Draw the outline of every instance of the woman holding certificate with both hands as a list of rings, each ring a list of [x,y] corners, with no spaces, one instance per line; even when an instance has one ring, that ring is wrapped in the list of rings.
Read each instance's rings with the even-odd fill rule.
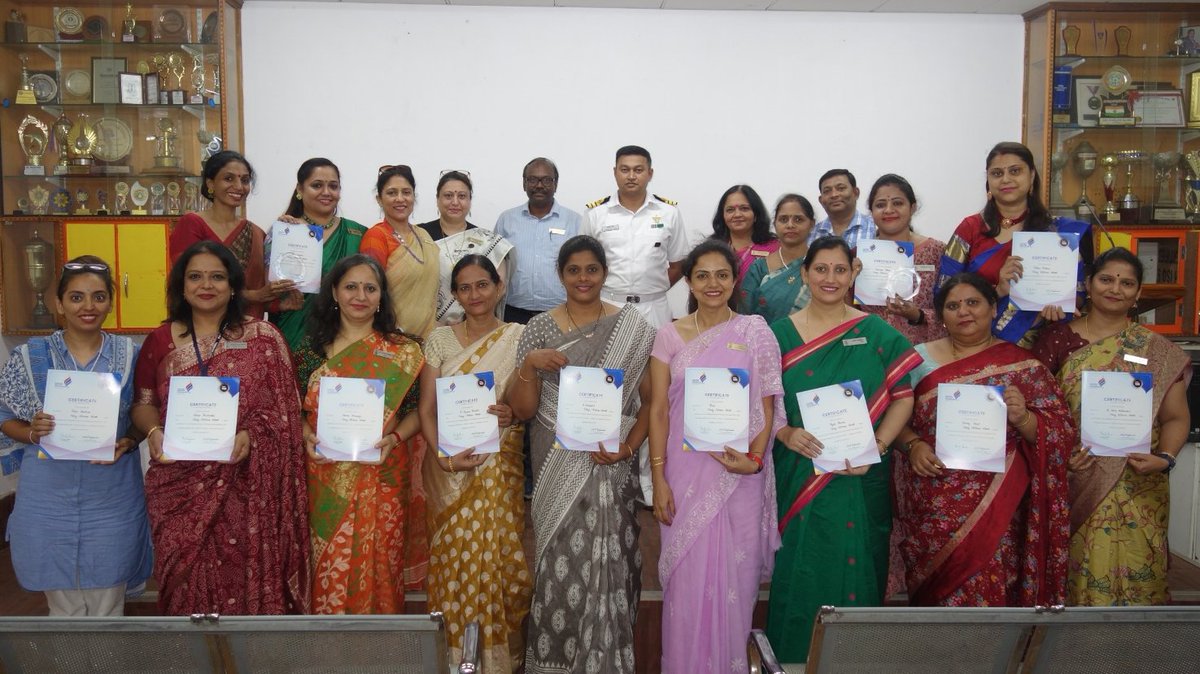
[[[1129,320],[1141,291],[1142,262],[1126,248],[1113,248],[1098,255],[1086,284],[1090,307],[1084,318],[1044,328],[1032,350],[1057,376],[1069,406],[1079,425],[1085,393],[1083,372],[1151,373],[1151,418],[1139,418],[1146,426],[1129,435],[1136,437],[1149,430],[1149,448],[1125,456],[1092,456],[1085,445],[1071,455],[1068,472],[1071,524],[1068,600],[1071,605],[1139,605],[1166,604],[1169,600],[1166,571],[1169,554],[1166,537],[1169,508],[1169,472],[1187,438],[1190,417],[1186,393],[1192,374],[1191,359],[1171,341]],[[1111,376],[1110,391],[1119,379]]]
[[[424,360],[420,345],[397,330],[387,297],[388,287],[383,269],[372,258],[356,254],[338,261],[324,278],[309,318],[309,335],[296,354],[299,378],[304,388],[304,443],[308,457],[309,526],[313,547],[313,612],[320,614],[387,614],[404,612],[404,563],[411,536],[406,527],[412,476],[408,441],[419,433],[415,384]],[[322,377],[383,380],[384,435],[374,446],[381,451],[377,461],[331,460],[322,455],[318,432]]]
[[[986,176],[987,203],[980,213],[969,216],[962,221],[947,244],[939,272],[939,286],[951,277],[964,271],[977,273],[995,287],[999,297],[993,331],[1000,339],[1025,347],[1030,346],[1043,323],[1061,320],[1068,314],[1057,306],[1047,306],[1040,311],[1020,310],[1009,300],[1010,284],[1024,275],[1023,260],[1012,255],[1014,236],[1020,232],[1054,232],[1079,235],[1080,260],[1077,271],[1078,284],[1082,285],[1084,265],[1091,262],[1093,247],[1088,223],[1052,217],[1040,198],[1041,182],[1031,150],[1019,143],[1003,142],[993,147],[986,159]]]
[[[508,396],[516,419],[530,420],[532,460],[535,482],[531,511],[535,535],[535,592],[529,620],[526,673],[598,671],[620,674],[634,672],[633,627],[640,591],[640,563],[636,499],[640,493],[635,454],[648,432],[648,409],[639,402],[649,398],[649,378],[643,376],[654,340],[654,330],[631,304],[619,307],[605,303],[599,295],[608,271],[603,246],[591,236],[576,236],[562,244],[556,266],[567,297],[567,302],[530,320],[520,338],[517,355],[518,371]],[[561,368],[568,366],[622,370],[618,440],[608,447],[599,442],[593,452],[555,448]]]
[[[500,430],[499,450],[495,453],[475,453],[473,448],[449,457],[432,450],[423,465],[431,536],[428,584],[429,603],[445,613],[453,662],[461,652],[464,627],[474,619],[481,623],[480,644],[484,671],[510,672],[519,668],[526,654],[521,625],[528,611],[532,588],[521,540],[525,522],[523,459],[524,424],[516,423],[504,397],[515,372],[517,344],[524,326],[504,323],[494,316],[506,289],[493,263],[485,256],[473,254],[462,257],[451,271],[453,296],[467,314],[464,322],[435,329],[425,343],[426,365],[421,374],[421,430],[430,449],[443,446],[439,441],[437,378],[492,372],[496,403],[488,408]]]
[[[693,249],[681,265],[689,288],[692,313],[659,330],[650,364],[650,461],[654,484],[654,515],[663,526],[659,574],[663,589],[663,672],[721,671],[743,656],[761,581],[769,580],[779,539],[775,509],[773,461],[764,453],[776,429],[775,397],[782,394],[779,347],[762,317],[734,313],[738,260],[728,245],[711,238]],[[745,449],[717,446],[706,451],[689,451],[689,444],[711,439],[692,435],[685,396],[728,395],[721,387],[746,388],[746,382],[731,381],[730,367],[743,370],[748,377],[748,409],[742,406]],[[698,375],[690,368],[714,368]]]
[[[980,275],[967,273],[946,279],[935,298],[936,315],[947,325],[948,337],[916,347],[925,361],[912,377],[916,384],[916,411],[898,439],[907,457],[907,470],[896,470],[896,498],[910,603],[924,606],[1026,606],[1063,604],[1065,591],[1068,523],[1066,488],[1066,463],[1078,436],[1052,374],[1026,350],[996,338],[990,331],[999,301],[994,288]],[[946,414],[950,423],[960,418],[948,404],[979,389],[966,389],[966,385],[1003,387],[1004,417],[996,422],[997,443],[1004,441],[1002,471],[949,469],[937,452],[938,415]],[[941,431],[982,436],[982,410],[976,410],[970,427],[945,425]],[[960,448],[961,443],[952,442],[942,452]],[[949,387],[939,394],[939,384],[957,385]]]
[[[303,513],[307,512],[299,403],[294,373],[286,342],[273,324],[244,316],[244,274],[234,255],[220,243],[201,241],[182,251],[167,280],[168,319],[146,337],[136,366],[133,423],[147,438],[152,462],[146,477],[146,497],[155,549],[154,574],[159,583],[159,609],[165,616],[201,613],[242,614],[309,613],[309,536]],[[188,460],[184,450],[175,455],[164,454],[164,429],[173,397],[184,395],[181,406],[193,400],[191,389],[175,390],[171,377],[238,377],[236,427],[232,453],[227,461]],[[204,418],[188,420],[191,426],[204,424]]]
[[[767,624],[768,634],[782,662],[806,661],[814,618],[820,605],[881,606],[888,572],[888,542],[892,524],[889,446],[909,418],[913,404],[907,374],[921,362],[908,341],[879,317],[853,309],[844,300],[853,281],[852,252],[840,237],[824,236],[811,243],[803,265],[804,282],[811,288],[812,300],[805,308],[771,325],[782,351],[783,385],[787,424],[777,432],[773,450],[782,547],[776,556]],[[878,451],[879,462],[828,472],[815,471],[814,461],[825,452],[844,452],[847,447],[825,446],[820,438],[806,430],[797,394],[835,385],[842,391],[825,397],[823,404],[835,413],[854,409],[838,401],[852,398],[854,381],[860,385],[867,419],[875,435],[861,448],[863,456]],[[819,404],[809,394],[805,403]]]
[[[113,306],[113,281],[109,265],[96,256],[82,256],[68,261],[60,271],[55,306],[63,328],[45,337],[34,337],[14,350],[0,374],[0,427],[8,439],[25,445],[20,474],[20,486],[8,528],[13,567],[19,583],[25,590],[45,592],[51,616],[122,616],[127,591],[135,590],[150,576],[152,556],[140,464],[128,414],[133,395],[133,366],[139,349],[129,338],[105,333],[100,328]],[[39,446],[56,428],[56,418],[44,411],[50,369],[114,374],[120,386],[117,414],[111,429],[115,436],[114,461],[51,460]]]

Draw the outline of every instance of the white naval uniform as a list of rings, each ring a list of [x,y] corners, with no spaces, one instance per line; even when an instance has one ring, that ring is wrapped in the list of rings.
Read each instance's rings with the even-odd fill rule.
[[[648,195],[644,204],[634,212],[622,207],[617,194],[588,205],[579,233],[593,236],[603,244],[608,264],[608,274],[602,295],[605,300],[618,305],[633,304],[654,327],[661,327],[673,320],[666,295],[670,287],[667,271],[668,263],[681,261],[691,251],[680,212],[673,204],[654,195]]]

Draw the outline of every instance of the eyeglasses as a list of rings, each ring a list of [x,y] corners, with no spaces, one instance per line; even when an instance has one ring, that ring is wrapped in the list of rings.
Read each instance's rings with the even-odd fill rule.
[[[448,169],[440,171],[439,178],[447,175],[448,174],[460,174],[466,176],[467,178],[471,178],[471,174],[470,171],[457,169]]]
[[[378,170],[378,174],[380,175],[388,171],[395,170],[399,170],[409,172],[411,173],[411,169],[408,165],[400,164],[398,165],[384,165],[380,166]]]
[[[537,177],[533,176],[528,176],[524,178],[524,183],[529,186],[534,187],[538,186],[549,187],[555,183],[555,178],[552,176]]]
[[[87,271],[101,273],[109,272],[109,268],[107,264],[99,263],[89,263],[69,262],[63,265],[63,269],[69,271]]]

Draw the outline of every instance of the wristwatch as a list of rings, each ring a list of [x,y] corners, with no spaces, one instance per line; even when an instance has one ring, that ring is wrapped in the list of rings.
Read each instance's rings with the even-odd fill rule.
[[[1173,470],[1176,465],[1176,461],[1175,457],[1166,452],[1160,451],[1152,451],[1152,455],[1165,459],[1168,463],[1167,467],[1161,471],[1164,474],[1168,474]]]

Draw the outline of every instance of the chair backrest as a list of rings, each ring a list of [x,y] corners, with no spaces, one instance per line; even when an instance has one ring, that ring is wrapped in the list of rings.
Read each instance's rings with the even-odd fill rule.
[[[785,674],[776,657],[764,632],[759,629],[753,629],[749,636],[747,646],[747,653],[749,665],[749,674]]]
[[[1142,671],[1151,666],[1155,673],[1194,672],[1200,659],[1200,607],[1076,608],[847,608],[823,607],[816,618],[806,670],[807,674],[831,672],[887,672],[891,674],[925,674],[931,671],[952,671],[963,674],[1094,674],[1111,671]]]
[[[386,616],[234,616],[199,615],[188,617],[117,618],[64,618],[30,617],[0,618],[0,670],[6,674],[57,672],[160,672],[208,674],[245,674],[261,672],[327,672],[445,674],[449,670],[444,623],[440,612],[428,615]]]

